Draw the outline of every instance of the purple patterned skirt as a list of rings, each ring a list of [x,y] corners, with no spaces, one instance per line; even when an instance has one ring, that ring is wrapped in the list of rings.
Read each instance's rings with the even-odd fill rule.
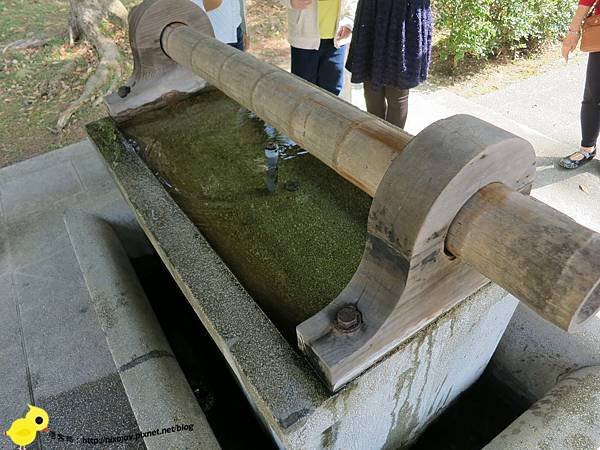
[[[430,0],[359,0],[353,35],[346,67],[352,74],[352,82],[357,83],[369,81],[375,86],[391,86],[403,89],[409,89],[415,87],[426,80],[430,61],[433,29]]]

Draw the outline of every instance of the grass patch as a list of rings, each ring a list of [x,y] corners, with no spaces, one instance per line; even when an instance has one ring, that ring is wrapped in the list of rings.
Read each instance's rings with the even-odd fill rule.
[[[30,37],[47,35],[59,32],[65,30],[69,15],[69,5],[68,1],[58,0],[10,0],[0,3],[0,44],[8,43],[16,40]]]
[[[11,0],[0,4],[0,48],[16,40],[37,37],[55,36],[44,47],[22,51],[8,51],[0,57],[0,167],[26,159],[80,140],[86,137],[83,125],[105,115],[106,109],[99,101],[88,103],[76,113],[71,122],[63,132],[57,134],[53,131],[59,114],[73,101],[79,97],[87,80],[94,70],[97,60],[95,52],[89,44],[82,42],[72,47],[68,45],[66,36],[69,13],[69,2],[62,0]],[[130,75],[131,67],[126,31],[107,22],[102,24],[107,33],[119,43],[123,53],[124,69],[123,82]]]

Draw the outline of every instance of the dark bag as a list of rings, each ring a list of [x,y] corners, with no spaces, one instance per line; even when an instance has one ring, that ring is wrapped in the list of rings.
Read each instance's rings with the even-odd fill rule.
[[[590,13],[584,21],[582,28],[581,44],[580,48],[582,52],[600,52],[600,15],[595,15],[595,11],[598,6],[599,0],[596,0],[590,11]]]

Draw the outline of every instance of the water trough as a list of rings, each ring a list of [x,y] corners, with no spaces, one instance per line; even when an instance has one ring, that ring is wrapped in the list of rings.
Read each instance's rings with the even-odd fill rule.
[[[376,448],[404,446],[482,373],[516,305],[493,281],[509,291],[543,317],[566,330],[574,329],[600,309],[600,236],[561,213],[528,196],[534,177],[534,153],[528,142],[471,116],[458,116],[434,123],[415,138],[287,73],[214,40],[206,14],[187,0],[147,0],[132,11],[130,35],[136,68],[127,88],[106,98],[112,118],[93,123],[87,129],[149,238],[224,355],[261,419],[281,446],[292,448]],[[270,195],[264,185],[264,147],[272,139],[243,106],[308,150],[310,155],[280,160],[278,191]]]

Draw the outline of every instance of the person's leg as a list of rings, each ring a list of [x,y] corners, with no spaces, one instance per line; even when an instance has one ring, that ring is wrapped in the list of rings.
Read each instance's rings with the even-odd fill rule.
[[[584,99],[582,103],[581,114],[582,139],[581,146],[584,148],[592,148],[596,145],[600,132],[600,52],[589,54],[586,82],[584,94]]]
[[[343,46],[339,48],[335,47],[333,39],[322,39],[319,51],[319,61],[317,83],[318,86],[332,93],[336,96],[340,94],[343,88],[344,80],[344,68],[347,46]]]
[[[407,120],[408,108],[409,90],[386,86],[385,89],[385,95],[387,102],[387,111],[385,119],[392,124],[404,129]]]
[[[229,45],[241,51],[244,51],[243,32],[241,24],[237,29],[237,42],[228,44]]]
[[[387,118],[386,117],[386,112],[385,87],[375,87],[368,81],[364,81],[364,93],[367,110],[368,112],[377,116],[383,119]]]
[[[291,72],[296,75],[314,84],[317,84],[318,77],[319,55],[319,51],[313,50],[300,49],[295,47],[291,47]]]
[[[596,145],[600,131],[600,51],[589,55],[585,88],[584,93],[581,110],[581,120],[582,138],[580,150],[562,159],[558,164],[567,169],[575,169],[585,164],[593,159],[596,155]]]

